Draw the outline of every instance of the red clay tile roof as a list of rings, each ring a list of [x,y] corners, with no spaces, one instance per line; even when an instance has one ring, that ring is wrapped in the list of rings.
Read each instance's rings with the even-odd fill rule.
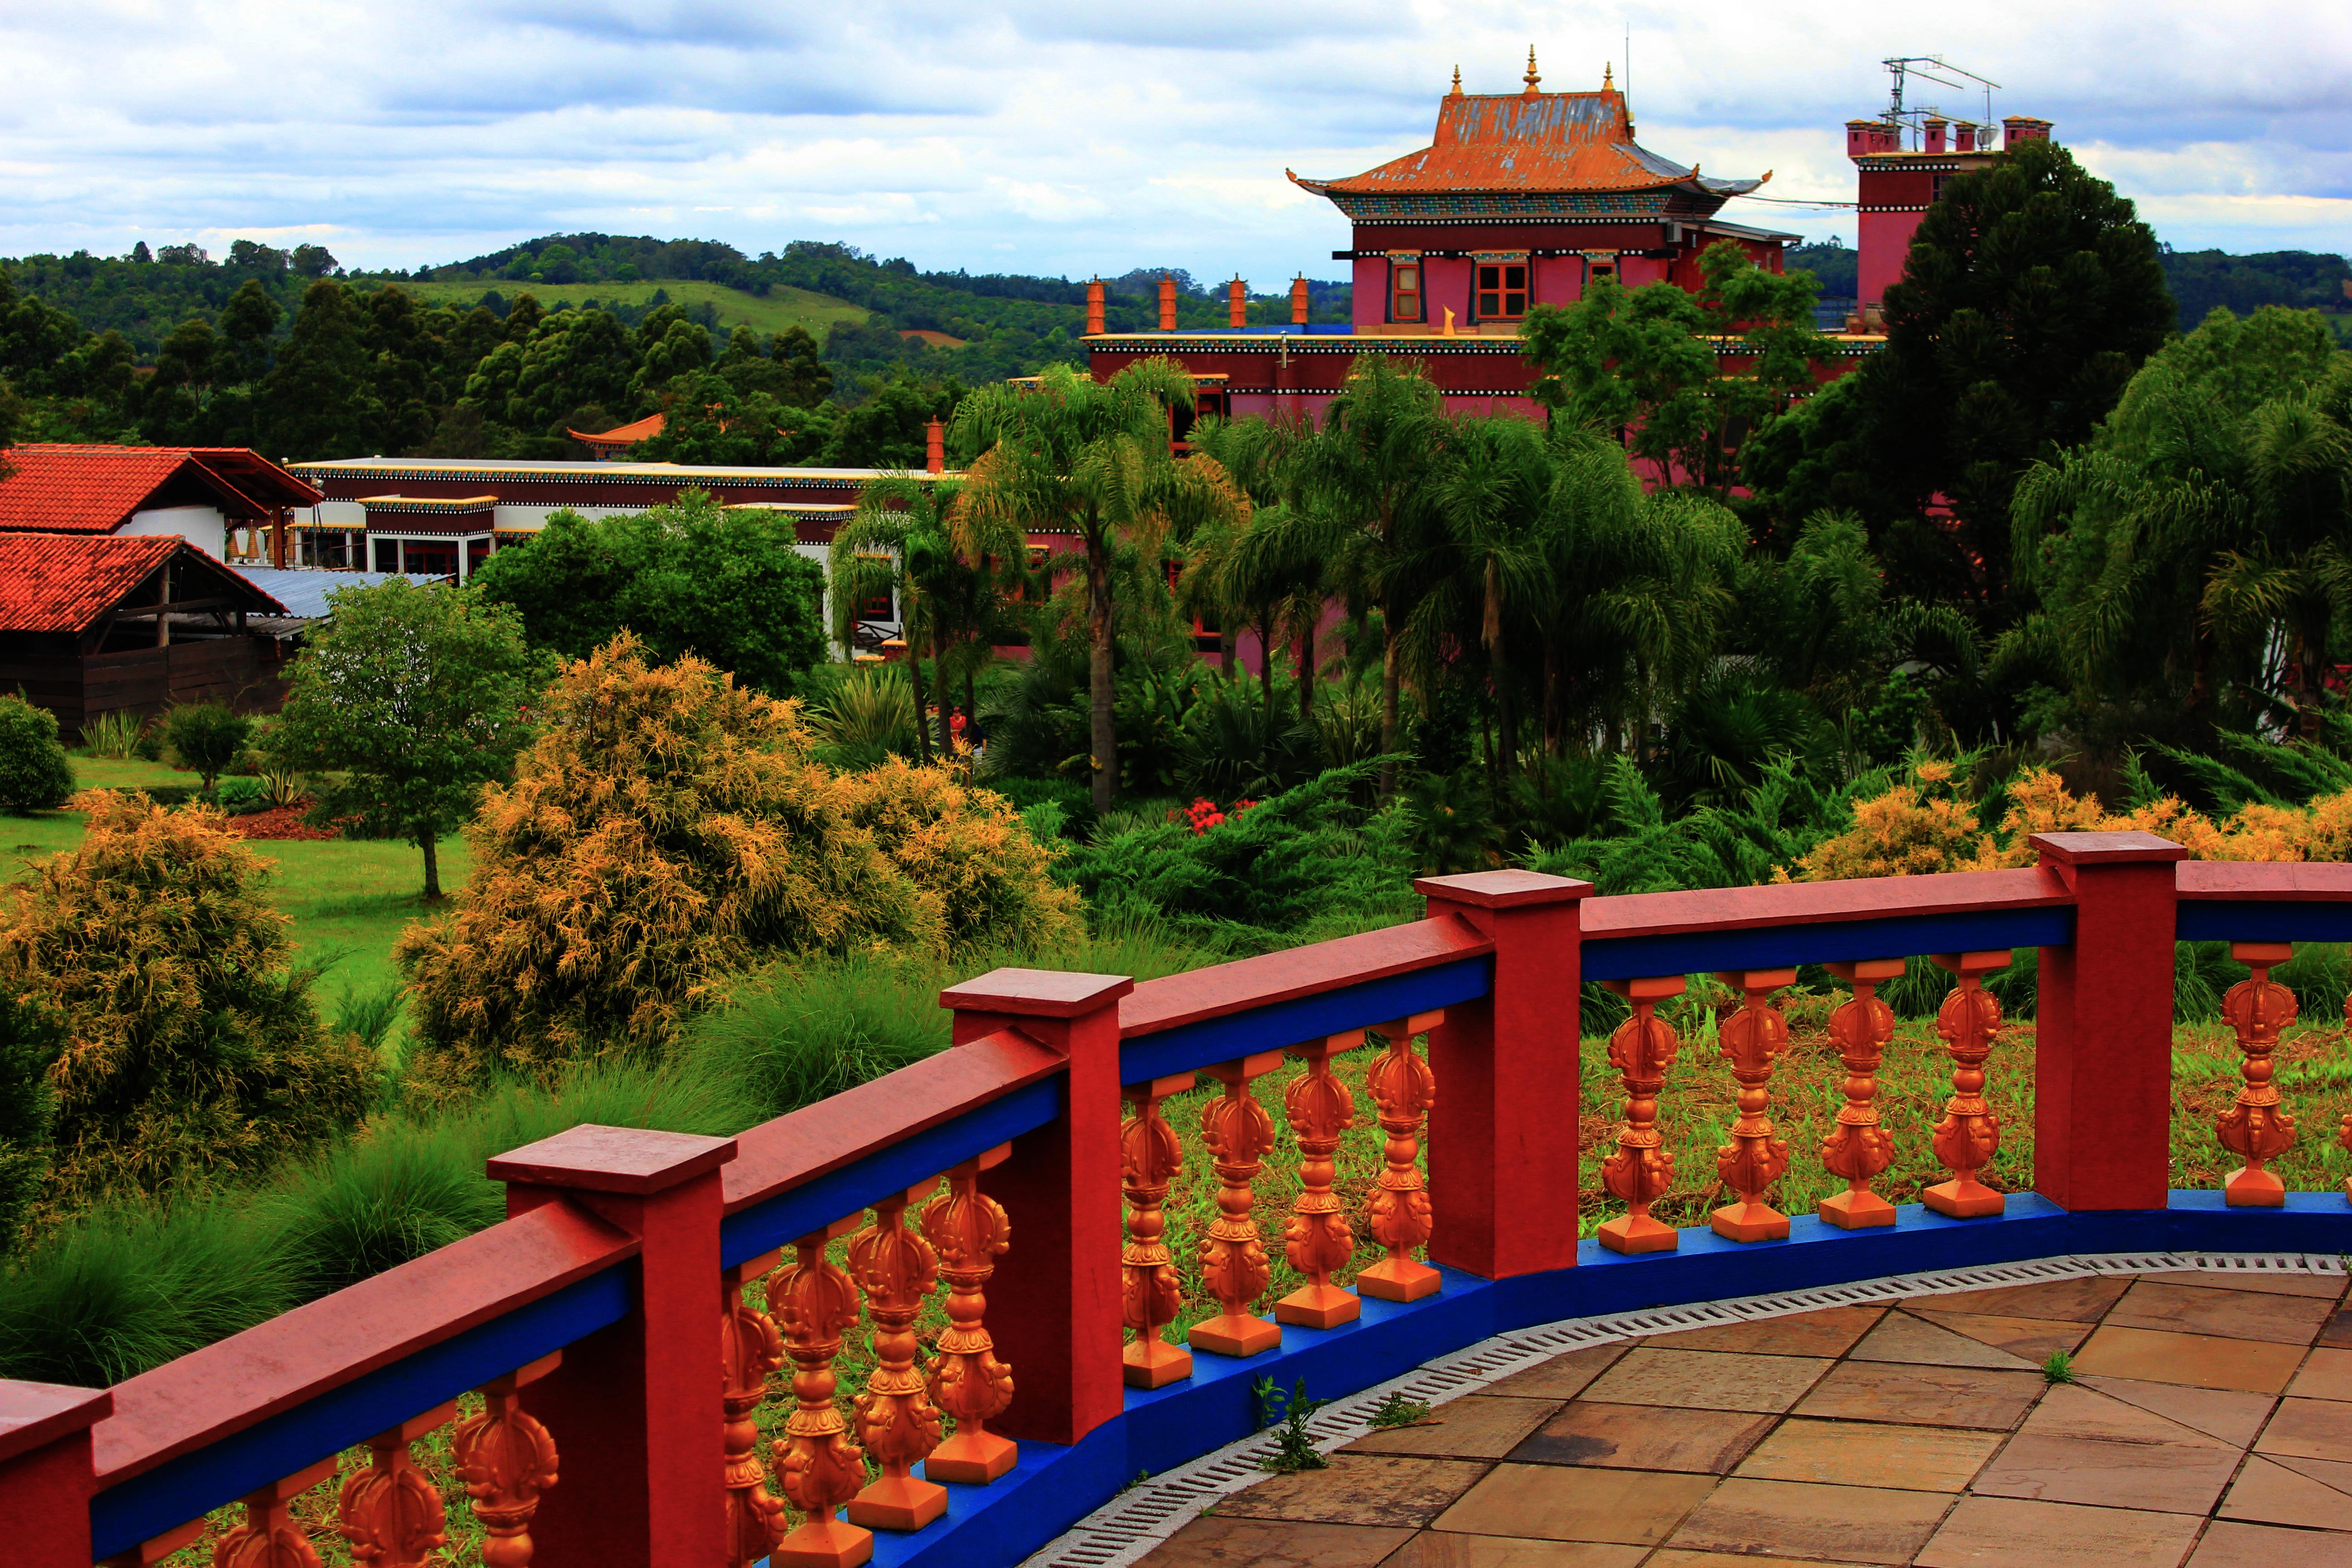
[[[0,534],[0,632],[79,632],[88,627],[176,552],[184,556],[178,573],[209,572],[222,580],[202,593],[189,593],[184,580],[178,596],[245,598],[247,612],[282,616],[289,613],[275,598],[175,535],[81,537],[46,533]]]
[[[574,439],[592,446],[624,447],[661,435],[665,424],[665,416],[658,413],[603,433],[586,433],[568,429],[566,433]]]
[[[94,444],[22,444],[0,452],[0,460],[10,471],[0,475],[0,531],[110,533],[169,483],[184,476],[203,489],[232,517],[266,518],[273,507],[311,505],[322,498],[315,489],[265,458],[244,449],[109,446]]]
[[[1443,99],[1432,146],[1358,175],[1324,182],[1290,175],[1302,187],[1318,194],[1366,195],[1411,192],[1477,191],[1542,193],[1638,191],[1686,184],[1709,195],[1727,196],[1751,191],[1762,181],[1712,179],[1647,151],[1633,142],[1630,114],[1622,93],[1607,89],[1595,92],[1449,95]]]

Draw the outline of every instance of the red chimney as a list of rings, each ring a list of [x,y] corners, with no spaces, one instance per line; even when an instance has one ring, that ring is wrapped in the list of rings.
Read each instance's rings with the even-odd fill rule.
[[[1164,276],[1159,288],[1159,329],[1163,331],[1174,331],[1177,327],[1176,289],[1171,278]]]
[[[939,474],[944,472],[943,429],[941,421],[933,417],[926,425],[926,468],[929,473]]]
[[[1946,139],[1948,121],[1939,116],[1932,116],[1924,121],[1925,144],[1923,151],[1929,153],[1942,153],[1947,151]]]
[[[1105,315],[1105,287],[1098,278],[1088,283],[1087,297],[1087,321],[1086,331],[1088,335],[1101,335],[1106,332]]]
[[[2021,142],[2030,141],[2048,141],[2053,126],[2051,121],[2031,117],[2006,117],[2003,121],[2004,147],[2012,147]]]
[[[1232,328],[1239,330],[1247,326],[1247,302],[1244,283],[1237,277],[1229,283],[1229,321]]]
[[[1303,326],[1307,323],[1310,309],[1309,289],[1307,281],[1302,274],[1295,279],[1290,293],[1292,324]]]
[[[1964,153],[1975,151],[1975,138],[1978,128],[1972,123],[1963,121],[1956,123],[1953,128],[1955,152]]]

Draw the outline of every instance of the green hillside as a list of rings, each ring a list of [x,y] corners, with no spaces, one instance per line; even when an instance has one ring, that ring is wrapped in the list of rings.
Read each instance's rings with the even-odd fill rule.
[[[543,282],[415,281],[402,279],[395,285],[425,303],[470,307],[493,291],[509,302],[527,292],[551,310],[559,305],[648,308],[657,292],[688,310],[707,302],[716,312],[720,331],[743,324],[764,335],[801,326],[822,344],[835,323],[864,324],[870,313],[866,309],[839,299],[787,285],[772,285],[763,297],[714,282],[676,279],[554,284]]]

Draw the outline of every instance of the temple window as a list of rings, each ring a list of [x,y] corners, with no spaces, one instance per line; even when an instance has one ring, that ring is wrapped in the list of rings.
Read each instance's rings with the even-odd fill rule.
[[[1418,258],[1394,260],[1391,265],[1391,319],[1398,322],[1418,321],[1423,319],[1421,265]]]
[[[1478,264],[1477,268],[1477,313],[1479,320],[1513,319],[1527,314],[1528,267],[1524,263]]]

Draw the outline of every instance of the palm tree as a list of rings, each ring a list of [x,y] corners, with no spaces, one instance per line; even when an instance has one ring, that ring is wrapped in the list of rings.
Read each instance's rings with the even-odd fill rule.
[[[954,577],[961,570],[946,521],[957,510],[959,484],[951,480],[926,480],[906,473],[882,475],[864,488],[856,511],[835,534],[828,554],[828,589],[836,639],[850,647],[857,604],[887,592],[895,595],[901,611],[902,638],[907,646],[916,717],[917,762],[929,762],[929,742],[924,725],[923,645],[928,639],[936,666],[942,656]],[[943,757],[952,752],[942,700],[939,741]]]
[[[1031,531],[1075,534],[1080,545],[1088,595],[1091,796],[1097,810],[1108,810],[1117,781],[1113,650],[1114,548],[1125,540],[1154,557],[1168,532],[1246,520],[1249,503],[1218,462],[1204,455],[1179,463],[1171,452],[1171,411],[1193,404],[1192,380],[1171,362],[1155,357],[1130,365],[1103,384],[1066,366],[1049,366],[1032,388],[999,383],[967,396],[953,418],[953,435],[963,447],[982,449],[969,469],[955,525],[972,538],[1024,539]]]
[[[2331,624],[2352,605],[2352,434],[2310,401],[2288,397],[2263,406],[2252,418],[2249,476],[2256,527],[2252,549],[2226,552],[2206,586],[2202,603],[2220,630],[2241,637],[2266,635],[2273,626],[2289,635],[2299,730],[2306,741],[2317,737],[2322,721],[2320,703]]]
[[[1379,353],[1357,357],[1344,389],[1327,407],[1324,426],[1300,454],[1299,490],[1312,510],[1349,531],[1349,549],[1336,564],[1351,588],[1351,597],[1380,605],[1383,618],[1381,794],[1385,799],[1395,794],[1400,738],[1401,637],[1418,587],[1400,567],[1407,552],[1406,531],[1425,504],[1445,426],[1441,396],[1433,384],[1412,369]]]

